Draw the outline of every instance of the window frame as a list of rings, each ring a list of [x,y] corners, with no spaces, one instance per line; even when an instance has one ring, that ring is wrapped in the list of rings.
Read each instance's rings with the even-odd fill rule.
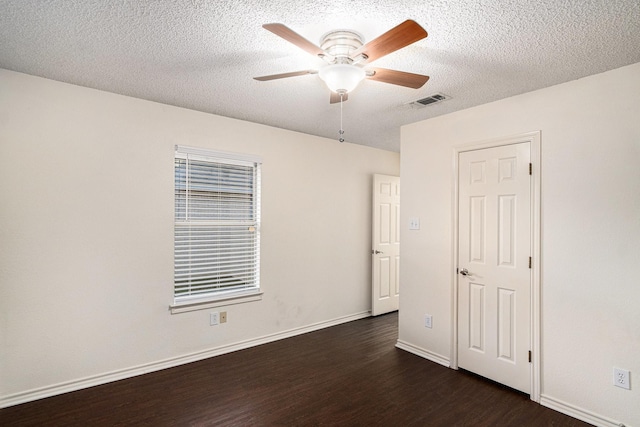
[[[261,169],[262,159],[258,156],[203,149],[176,145],[174,156],[174,257],[173,302],[169,307],[172,314],[182,312],[235,304],[260,300],[262,296],[260,280],[260,239],[261,217]],[[251,231],[255,234],[253,245],[255,249],[252,260],[245,262],[253,271],[251,289],[234,289],[230,290],[222,288],[218,291],[212,290],[206,293],[200,294],[196,292],[178,296],[178,288],[177,273],[179,269],[176,247],[178,240],[178,229],[185,226],[222,228],[238,227],[238,222],[251,221],[250,228],[256,227]],[[193,200],[193,196],[189,196],[189,191],[185,189],[185,198],[184,219],[178,219],[178,201],[177,197],[179,184],[175,170],[179,159],[183,159],[187,162],[212,163],[212,169],[237,166],[244,167],[251,167],[253,172],[252,187],[252,207],[243,213],[252,212],[252,219],[238,218],[211,221],[194,218],[190,218],[187,212],[187,200]],[[227,197],[224,202],[231,203],[231,198]],[[221,253],[225,250],[212,251],[216,253]],[[189,178],[185,175],[185,186]],[[217,223],[214,227],[211,222]],[[218,195],[222,193],[211,192]],[[184,170],[189,170],[187,165]],[[188,240],[190,245],[193,240]]]

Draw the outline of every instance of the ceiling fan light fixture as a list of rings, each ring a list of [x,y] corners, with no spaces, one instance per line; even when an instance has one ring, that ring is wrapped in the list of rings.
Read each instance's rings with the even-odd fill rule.
[[[353,65],[345,64],[332,64],[319,69],[319,76],[326,84],[331,91],[338,93],[348,93],[355,89],[361,81],[365,78],[366,74],[364,69]]]

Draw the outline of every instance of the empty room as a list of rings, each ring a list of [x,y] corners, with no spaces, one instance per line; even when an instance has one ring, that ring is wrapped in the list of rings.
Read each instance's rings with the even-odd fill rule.
[[[0,425],[581,425],[640,427],[640,286],[635,274],[640,264],[640,8],[639,0],[581,1],[300,1],[0,0]]]

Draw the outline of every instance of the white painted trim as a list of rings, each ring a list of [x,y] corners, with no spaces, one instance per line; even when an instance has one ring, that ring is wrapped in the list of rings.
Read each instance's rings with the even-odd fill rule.
[[[625,424],[586,410],[567,403],[549,396],[541,395],[540,402],[541,405],[580,420],[600,427],[623,427]]]
[[[542,390],[541,376],[542,360],[541,322],[542,304],[541,296],[542,258],[541,242],[542,236],[542,203],[541,194],[542,184],[541,131],[530,133],[530,160],[532,164],[532,172],[531,193],[533,198],[531,207],[532,231],[532,260],[531,321],[532,330],[531,341],[532,359],[531,382],[531,400],[539,403]]]
[[[7,407],[40,399],[103,384],[173,367],[244,349],[310,332],[345,323],[365,318],[370,317],[370,311],[362,312],[312,324],[239,342],[149,363],[65,382],[0,397],[0,408]]]
[[[451,366],[452,369],[458,369],[458,353],[457,349],[458,343],[458,276],[457,272],[458,258],[458,234],[459,224],[458,187],[458,178],[459,170],[458,163],[459,151],[454,147],[452,171],[452,216],[451,220],[452,228],[452,247],[450,271],[451,271],[451,311],[452,315],[451,322],[452,326],[451,331],[452,335],[450,344]]]
[[[452,310],[451,365],[452,369],[458,369],[458,353],[457,349],[458,337],[458,274],[456,273],[458,249],[458,216],[459,212],[458,199],[458,158],[460,153],[464,152],[527,142],[530,144],[530,161],[533,165],[531,184],[531,216],[532,226],[531,245],[532,262],[530,347],[532,352],[530,391],[530,399],[536,402],[540,402],[541,390],[541,272],[542,265],[541,242],[542,221],[541,208],[541,131],[534,131],[517,135],[460,145],[453,147],[452,204],[452,270]]]
[[[397,340],[396,347],[436,363],[446,367],[450,367],[450,363],[449,359],[444,356],[419,347],[413,345],[405,341]]]
[[[177,153],[193,155],[203,159],[212,159],[210,158],[229,160],[227,161],[245,163],[250,165],[255,163],[262,164],[262,158],[257,155],[242,153],[235,153],[217,150],[206,149],[179,145],[175,145],[175,152]],[[181,157],[180,155],[175,157]]]
[[[262,291],[242,294],[235,293],[220,297],[201,300],[195,300],[178,303],[169,306],[170,314],[175,314],[193,311],[233,305],[257,301],[261,301],[263,293]]]

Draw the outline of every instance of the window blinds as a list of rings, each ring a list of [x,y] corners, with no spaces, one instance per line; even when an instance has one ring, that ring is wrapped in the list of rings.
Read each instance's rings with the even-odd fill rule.
[[[223,153],[209,152],[176,146],[175,167],[174,294],[176,302],[222,296],[233,293],[259,290],[259,276],[260,182],[260,160]]]

